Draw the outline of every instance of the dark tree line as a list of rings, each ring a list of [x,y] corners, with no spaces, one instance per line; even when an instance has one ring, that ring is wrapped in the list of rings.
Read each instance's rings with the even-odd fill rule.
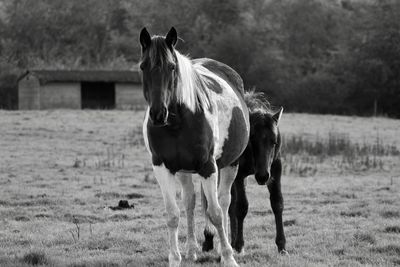
[[[177,48],[193,57],[212,57],[234,67],[244,78],[246,87],[264,91],[276,105],[283,105],[287,110],[301,112],[369,115],[378,114],[400,118],[400,2],[393,0],[359,1],[343,0],[339,1],[307,0],[255,0],[251,1],[239,0],[146,0],[35,0],[2,0],[0,4],[0,108],[13,108],[17,107],[16,78],[27,69],[33,68],[62,69],[130,69],[139,59],[138,33],[144,25],[153,33],[165,34],[172,25],[177,28],[182,39]]]

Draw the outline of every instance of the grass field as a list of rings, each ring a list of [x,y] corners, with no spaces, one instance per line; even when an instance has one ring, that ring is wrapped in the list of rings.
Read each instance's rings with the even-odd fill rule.
[[[161,192],[152,175],[149,158],[142,141],[141,128],[143,112],[123,111],[0,111],[0,266],[163,266],[167,265],[168,245]],[[240,266],[400,266],[400,121],[383,118],[367,118],[297,114],[284,114],[281,125],[281,131],[285,138],[284,153],[285,173],[282,184],[285,201],[284,220],[289,257],[279,256],[274,242],[275,234],[274,220],[266,188],[257,186],[253,178],[248,178],[249,212],[245,227],[245,256],[235,256]],[[199,253],[198,263],[182,262],[182,266],[219,266],[216,251],[208,253]],[[196,220],[198,241],[202,241],[203,221],[198,193],[197,195]],[[181,203],[180,241],[183,252],[186,229],[185,212]],[[115,211],[110,208],[118,205],[118,200],[128,200],[135,208]]]

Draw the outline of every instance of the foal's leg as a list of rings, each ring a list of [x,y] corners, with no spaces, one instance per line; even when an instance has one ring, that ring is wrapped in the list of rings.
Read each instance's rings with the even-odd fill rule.
[[[198,258],[196,254],[198,247],[195,232],[194,212],[195,208],[195,204],[196,200],[194,187],[192,178],[192,174],[180,173],[179,172],[178,177],[182,186],[183,192],[183,202],[185,206],[186,211],[187,223],[187,229],[186,254],[186,258],[194,261]]]
[[[237,199],[236,202],[236,208],[237,228],[237,232],[236,241],[233,245],[233,248],[240,254],[243,250],[244,243],[243,234],[243,223],[248,211],[248,202],[245,189],[245,178],[247,177],[237,177],[234,185],[236,188]]]
[[[163,165],[157,166],[153,166],[154,173],[157,180],[160,186],[163,195],[164,201],[165,206],[167,214],[167,223],[169,234],[169,243],[170,247],[169,256],[169,266],[172,267],[179,266],[181,261],[181,257],[180,252],[178,246],[178,239],[179,213],[179,209],[176,202],[176,184],[174,175]]]
[[[230,225],[231,233],[231,245],[235,248],[234,246],[236,242],[237,236],[237,212],[236,214],[237,206],[236,204],[237,202],[236,183],[234,182],[231,188],[231,202],[229,208],[229,212]]]
[[[231,246],[228,241],[228,240],[224,226],[223,212],[218,202],[217,183],[218,185],[218,170],[215,162],[208,164],[213,164],[212,169],[214,172],[208,177],[202,177],[201,181],[205,196],[207,200],[208,206],[206,213],[217,230],[220,239],[221,249],[221,262],[223,266],[238,266],[233,256],[233,251]],[[230,186],[227,192],[230,199]],[[224,196],[222,201],[226,202],[226,198]],[[226,207],[226,212],[229,205],[229,201]],[[212,166],[207,166],[210,168]]]
[[[281,191],[281,178],[282,168],[280,159],[276,159],[272,164],[271,169],[271,177],[272,181],[268,184],[268,188],[270,193],[270,201],[273,212],[275,217],[276,227],[276,240],[275,240],[278,250],[282,254],[288,254],[285,247],[286,242],[283,225],[282,218],[282,214],[284,206],[283,199]]]

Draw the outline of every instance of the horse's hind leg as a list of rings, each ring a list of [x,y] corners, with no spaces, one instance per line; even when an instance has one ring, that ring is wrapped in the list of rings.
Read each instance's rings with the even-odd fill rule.
[[[201,197],[202,207],[204,214],[205,220],[204,237],[204,241],[202,245],[202,251],[207,252],[213,250],[214,246],[213,242],[214,236],[214,231],[215,233],[214,227],[211,222],[209,217],[207,214],[208,205],[206,197],[204,193],[204,190],[202,185],[201,188]]]
[[[243,249],[244,245],[243,232],[243,223],[246,216],[248,212],[248,202],[245,189],[245,177],[237,177],[234,185],[236,188],[236,193],[237,197],[236,204],[237,230],[236,242],[233,244],[233,248],[239,253],[241,253]]]
[[[179,266],[181,261],[181,257],[178,245],[178,239],[179,213],[179,209],[176,202],[176,184],[174,175],[163,165],[157,166],[153,166],[154,173],[157,180],[160,186],[163,195],[164,201],[165,206],[167,214],[167,223],[169,234],[169,243],[170,247],[169,256],[169,266],[172,267]]]
[[[201,181],[205,196],[207,200],[208,205],[206,214],[210,219],[217,231],[220,239],[221,249],[221,262],[223,266],[238,266],[236,262],[233,257],[233,251],[231,246],[228,241],[224,224],[224,215],[218,200],[218,194],[217,192],[218,188],[217,184],[218,170],[215,162],[208,164],[213,164],[212,168],[214,172],[210,175],[204,176]],[[230,203],[226,201],[230,198],[230,185],[227,189],[228,198],[225,197],[225,195],[222,197],[221,202],[225,202],[226,210],[226,214]],[[221,177],[220,188],[222,184],[222,175]],[[208,166],[210,170],[211,166]]]
[[[195,192],[192,178],[192,174],[178,173],[178,177],[182,186],[183,192],[183,202],[185,206],[186,211],[187,223],[187,230],[186,253],[186,258],[191,259],[189,260],[195,261],[197,257],[196,253],[198,249],[198,247],[195,232],[194,212],[196,199],[195,196]]]
[[[220,180],[218,188],[218,197],[219,203],[221,206],[223,214],[223,219],[224,227],[227,237],[228,235],[228,225],[229,223],[228,218],[228,214],[229,208],[231,201],[231,189],[238,170],[238,166],[236,163],[235,165],[227,167],[224,168],[220,170]]]
[[[268,184],[268,188],[270,193],[270,201],[273,212],[275,217],[276,227],[276,240],[275,240],[278,250],[282,254],[287,254],[286,247],[285,249],[286,242],[283,225],[282,218],[282,214],[284,206],[283,199],[281,191],[281,176],[282,168],[280,159],[276,159],[272,164],[271,169],[271,177],[272,181]]]

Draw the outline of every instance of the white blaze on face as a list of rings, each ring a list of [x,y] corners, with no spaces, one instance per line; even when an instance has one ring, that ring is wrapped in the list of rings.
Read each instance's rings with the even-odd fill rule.
[[[149,144],[147,132],[147,127],[149,116],[149,108],[150,110],[149,106],[146,111],[144,120],[143,125],[142,132],[143,130],[143,136],[145,144],[145,146],[149,153],[151,154],[150,147],[149,149]]]

